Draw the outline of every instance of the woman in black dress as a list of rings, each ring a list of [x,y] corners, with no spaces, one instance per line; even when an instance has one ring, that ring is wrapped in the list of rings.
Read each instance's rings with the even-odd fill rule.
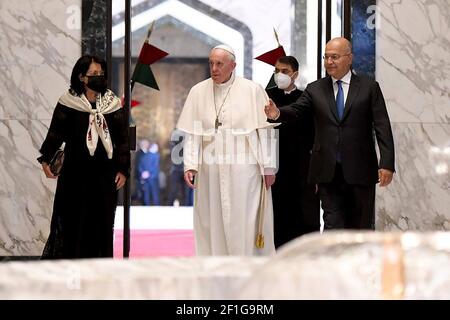
[[[49,130],[40,150],[42,155],[38,159],[47,178],[56,178],[52,173],[48,164],[57,150],[64,143],[65,159],[61,172],[58,178],[49,237],[42,255],[43,259],[113,257],[113,232],[118,190],[124,185],[129,173],[129,153],[128,134],[125,111],[121,106],[120,100],[106,87],[107,71],[106,62],[98,57],[85,55],[77,61],[72,71],[70,89],[61,96],[55,108]]]

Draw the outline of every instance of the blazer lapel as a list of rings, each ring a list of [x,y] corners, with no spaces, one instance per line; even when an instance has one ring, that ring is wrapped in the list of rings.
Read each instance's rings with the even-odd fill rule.
[[[324,89],[327,101],[328,101],[329,106],[330,110],[334,116],[335,120],[339,123],[339,118],[337,114],[336,104],[333,87],[332,78],[328,76],[325,81],[324,84],[325,88]]]
[[[360,85],[358,76],[354,74],[352,74],[350,82],[349,90],[346,101],[345,105],[344,112],[342,119],[342,121],[345,120],[346,116],[347,116],[354,101],[358,94]]]

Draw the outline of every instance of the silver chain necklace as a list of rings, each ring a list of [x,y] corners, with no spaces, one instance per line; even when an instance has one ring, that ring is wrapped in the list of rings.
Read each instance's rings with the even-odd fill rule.
[[[231,89],[234,83],[235,78],[229,88],[228,89],[224,99],[218,111],[217,109],[215,97],[215,91],[213,86],[213,93],[214,105],[216,114],[215,123],[215,131],[217,132],[219,126],[222,126],[222,124],[223,123],[219,122],[219,115],[225,103]]]

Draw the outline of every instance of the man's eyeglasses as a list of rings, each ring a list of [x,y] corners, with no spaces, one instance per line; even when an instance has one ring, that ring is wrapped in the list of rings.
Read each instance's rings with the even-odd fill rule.
[[[333,61],[336,61],[340,59],[341,57],[351,55],[351,53],[347,53],[349,54],[338,55],[340,54],[333,54],[329,55],[325,54],[323,57],[323,58],[326,62],[329,58],[330,59]]]

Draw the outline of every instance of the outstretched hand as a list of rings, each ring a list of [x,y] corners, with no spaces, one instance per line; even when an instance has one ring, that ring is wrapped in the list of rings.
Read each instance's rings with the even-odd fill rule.
[[[274,120],[277,118],[278,118],[280,112],[275,103],[270,99],[269,100],[269,104],[266,105],[264,109],[266,115],[268,119]]]

